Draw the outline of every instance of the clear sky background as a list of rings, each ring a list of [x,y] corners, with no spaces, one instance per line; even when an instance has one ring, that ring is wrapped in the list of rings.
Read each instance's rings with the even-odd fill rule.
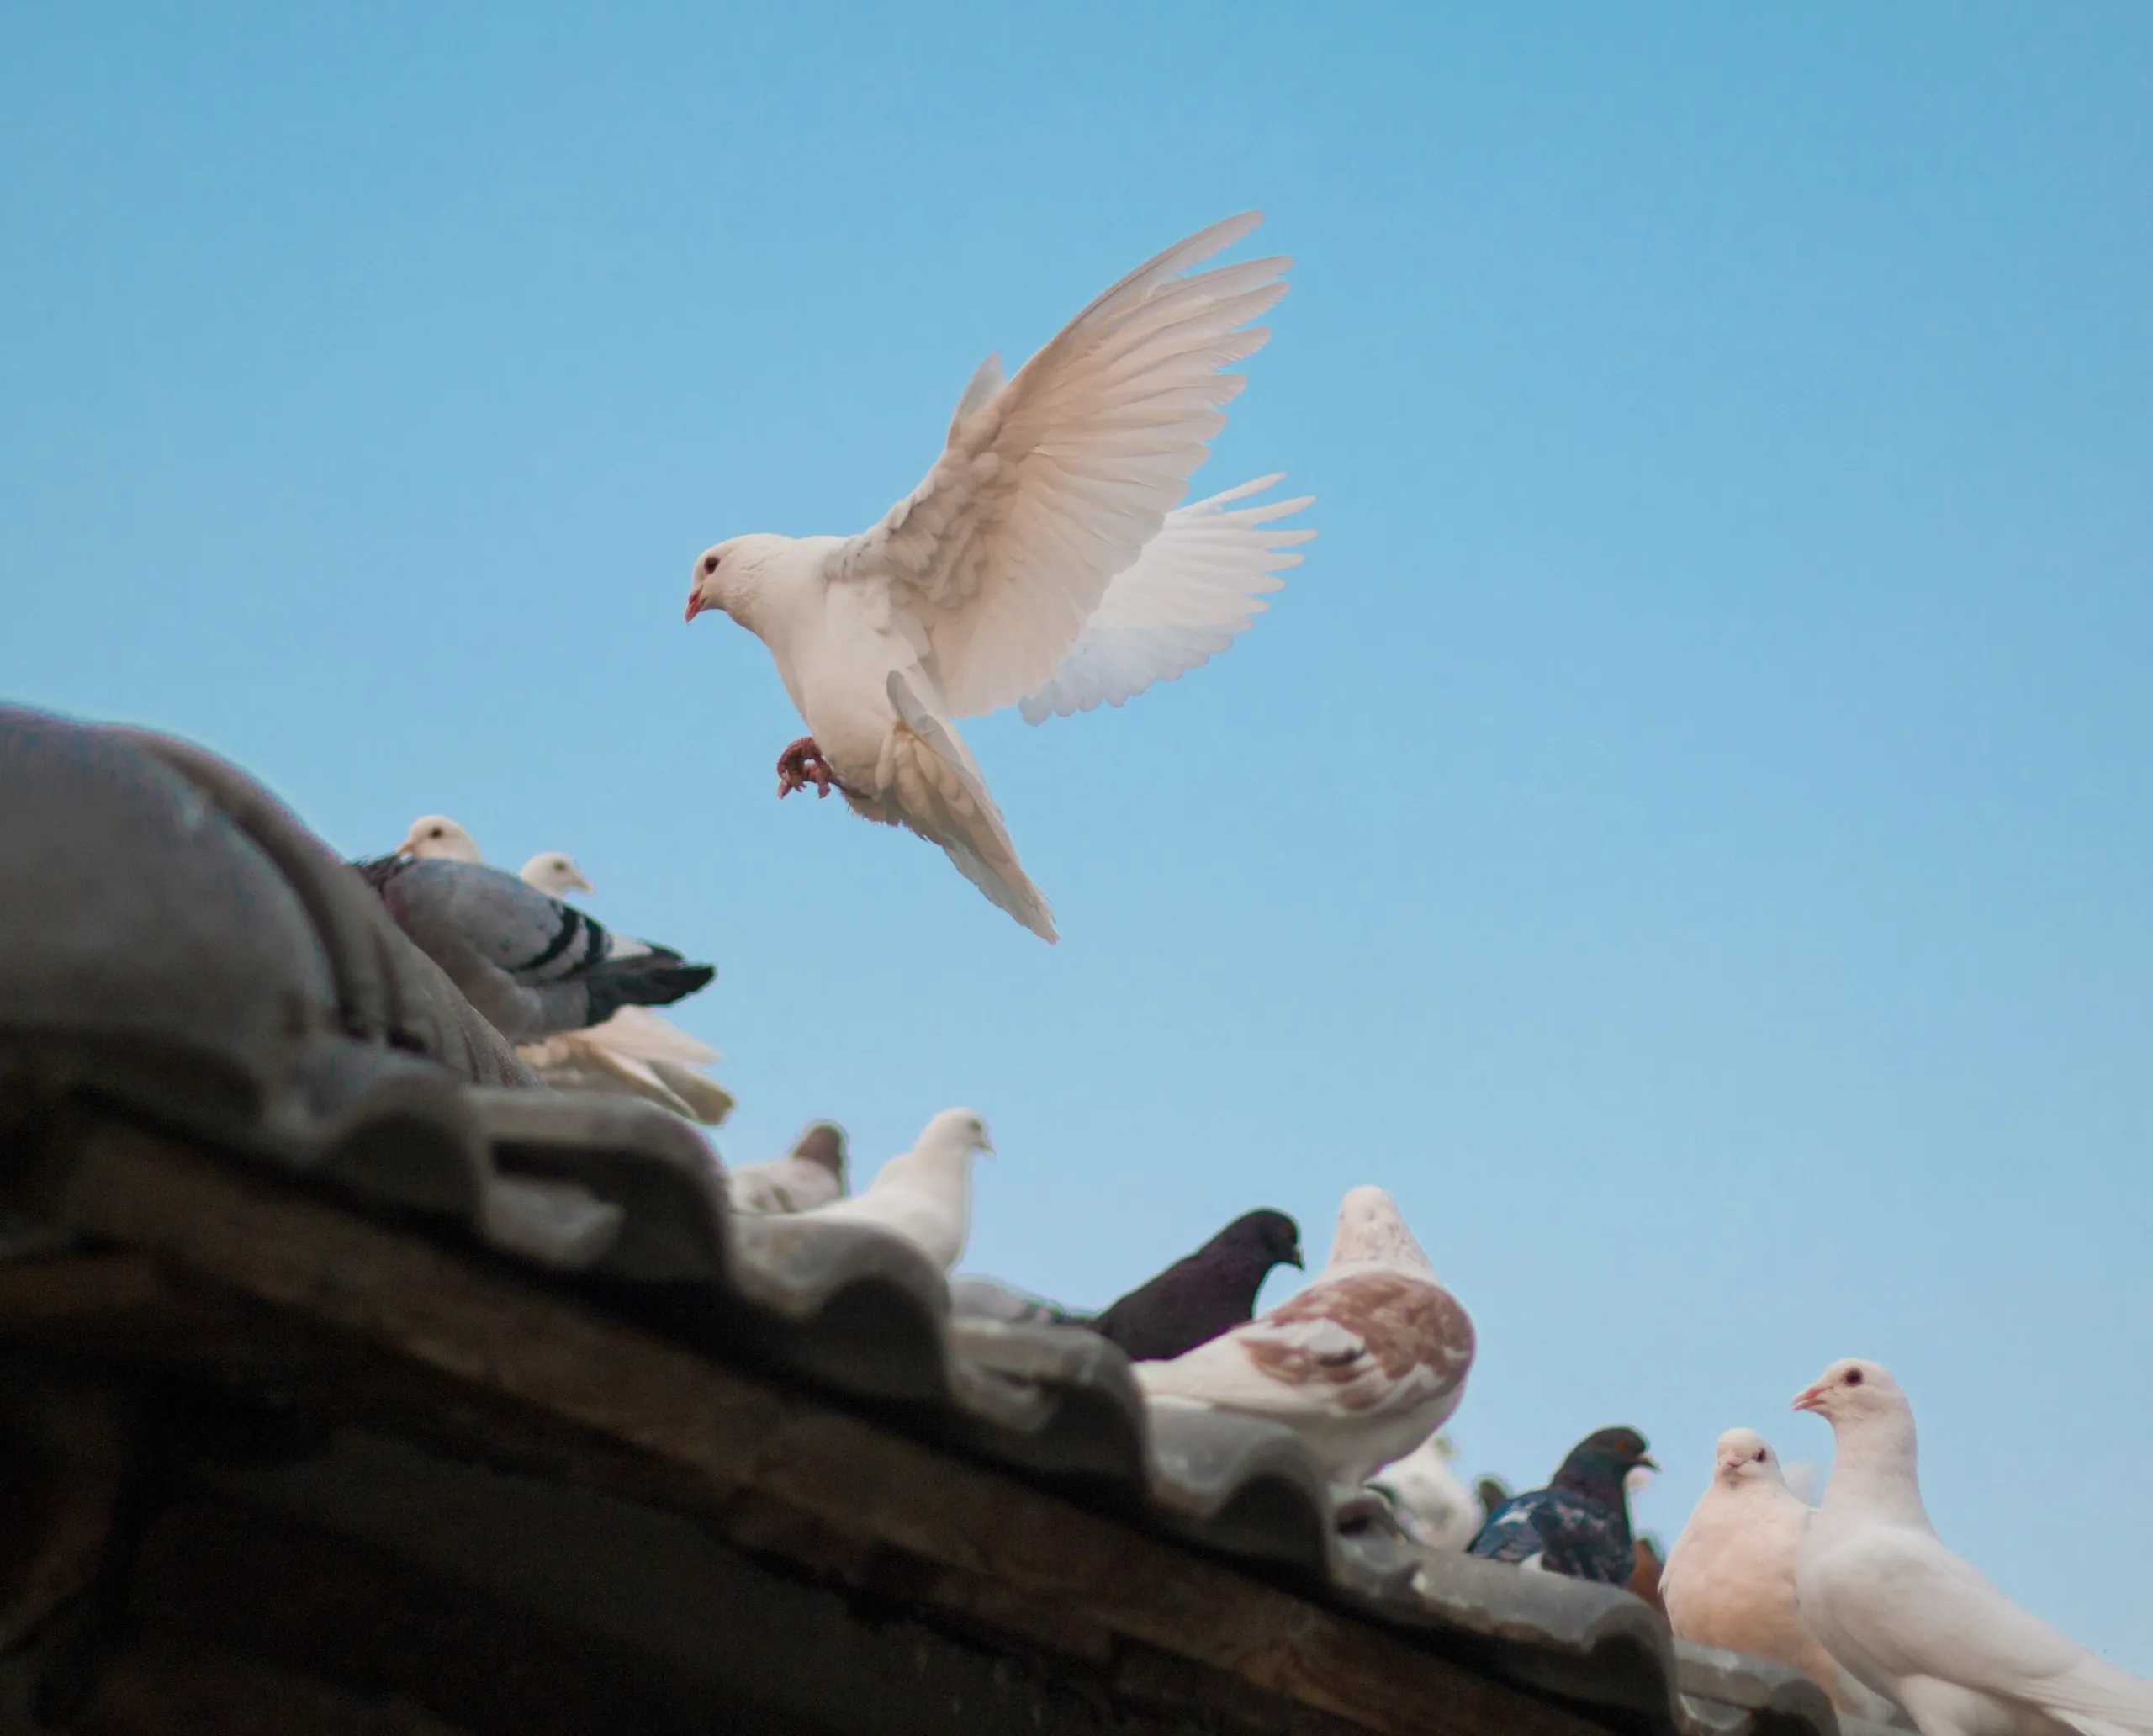
[[[811,1115],[844,1119],[866,1171],[955,1101],[992,1120],[970,1265],[1077,1303],[1103,1303],[1250,1206],[1293,1210],[1319,1258],[1343,1189],[1385,1184],[1478,1321],[1481,1355],[1452,1430],[1468,1468],[1535,1484],[1592,1427],[1638,1425],[1668,1467],[1642,1516],[1671,1539],[1727,1426],[1760,1426],[1791,1460],[1828,1458],[1828,1432],[1786,1400],[1838,1355],[1885,1360],[1913,1396],[1939,1526],[2011,1595],[2129,1668],[2153,1674],[2153,10],[2140,5],[1854,7],[547,7],[7,8],[0,42],[0,694],[194,736],[251,767],[346,852],[384,851],[421,811],[453,814],[501,861],[561,846],[586,865],[604,918],[722,965],[681,1021],[726,1051],[735,1156],[770,1156]],[[924,474],[971,369],[994,347],[1013,365],[1113,278],[1182,234],[1249,206],[1299,263],[1201,491],[1277,468],[1320,497],[1309,564],[1229,656],[1114,713],[967,729],[1066,938],[1050,950],[990,907],[928,846],[774,790],[773,759],[799,728],[762,648],[717,617],[680,620],[693,556],[729,534],[864,528]]]

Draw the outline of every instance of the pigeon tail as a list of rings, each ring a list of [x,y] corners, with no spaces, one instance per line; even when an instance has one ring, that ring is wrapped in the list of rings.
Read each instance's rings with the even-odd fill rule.
[[[1047,902],[1024,873],[997,809],[960,738],[922,703],[901,671],[892,671],[886,690],[900,722],[884,752],[900,811],[913,828],[943,848],[956,868],[995,905],[1050,945],[1058,939]]]
[[[623,1006],[668,1006],[705,987],[716,976],[715,966],[684,963],[676,954],[655,951],[600,966],[589,975],[590,1024],[601,1024]]]

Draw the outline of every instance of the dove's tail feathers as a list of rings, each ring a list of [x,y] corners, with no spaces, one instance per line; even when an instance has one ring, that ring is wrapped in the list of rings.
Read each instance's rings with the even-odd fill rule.
[[[1313,504],[1313,496],[1235,507],[1231,505],[1275,486],[1283,477],[1274,474],[1175,510],[1130,565],[1114,578],[1076,642],[1045,685],[1022,701],[1022,714],[1030,724],[1105,704],[1118,707],[1157,681],[1173,680],[1224,650],[1268,606],[1261,598],[1284,585],[1279,575],[1304,558],[1290,550],[1317,535],[1313,529],[1269,527]]]
[[[2071,1668],[2039,1683],[2023,1696],[2085,1736],[2153,1736],[2153,1685],[2089,1654]]]
[[[997,808],[960,738],[920,702],[901,672],[891,672],[886,690],[900,719],[886,750],[891,775],[885,780],[907,824],[943,848],[954,864],[992,903],[1050,945],[1058,939],[1047,902],[1024,872]]]
[[[677,955],[655,951],[624,960],[610,960],[593,969],[587,977],[591,1025],[603,1023],[622,1006],[668,1006],[704,988],[717,974],[712,965],[684,963]]]

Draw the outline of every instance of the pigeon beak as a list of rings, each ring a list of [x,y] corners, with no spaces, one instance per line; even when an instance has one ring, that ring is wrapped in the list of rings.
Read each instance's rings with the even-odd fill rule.
[[[684,622],[691,622],[706,606],[703,601],[699,590],[691,592],[686,606]]]
[[[1300,1269],[1305,1270],[1305,1263],[1302,1250],[1297,1243],[1287,1257],[1288,1262]]]
[[[595,887],[582,876],[579,876],[572,883],[574,888],[588,895],[596,897]]]
[[[1810,1386],[1796,1396],[1790,1407],[1793,1411],[1821,1414],[1826,1389],[1822,1384]]]
[[[1636,1462],[1635,1468],[1646,1469],[1657,1474],[1660,1469],[1648,1455],[1641,1455]]]

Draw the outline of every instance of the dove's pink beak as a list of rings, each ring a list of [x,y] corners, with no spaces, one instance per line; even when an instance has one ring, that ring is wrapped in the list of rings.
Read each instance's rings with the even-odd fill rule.
[[[699,590],[691,593],[688,601],[683,622],[691,622],[707,606],[702,601]]]
[[[1821,1413],[1827,1389],[1823,1384],[1816,1384],[1807,1389],[1795,1397],[1790,1408],[1796,1412]]]

